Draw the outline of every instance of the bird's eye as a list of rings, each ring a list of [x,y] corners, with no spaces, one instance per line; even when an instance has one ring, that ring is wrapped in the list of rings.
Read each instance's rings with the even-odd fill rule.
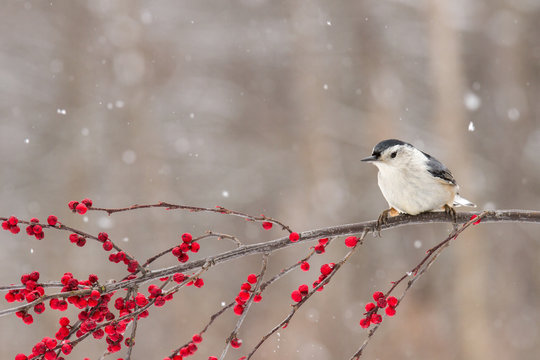
[[[395,158],[397,154],[397,151],[393,151],[395,152],[392,152],[390,156],[392,157],[390,158]]]

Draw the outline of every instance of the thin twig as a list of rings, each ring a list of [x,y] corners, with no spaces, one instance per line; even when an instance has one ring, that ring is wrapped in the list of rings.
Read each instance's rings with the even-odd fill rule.
[[[240,316],[234,328],[229,336],[226,341],[226,344],[219,359],[219,360],[223,360],[226,355],[229,348],[231,340],[235,338],[248,313],[251,306],[253,302],[254,297],[257,293],[261,285],[263,277],[267,267],[269,254],[265,253],[263,256],[262,267],[258,277],[256,285],[248,301],[246,302],[243,313]]]
[[[412,275],[414,275],[411,280],[409,280],[406,287],[403,291],[395,308],[397,308],[411,287],[431,266],[436,260],[445,248],[449,246],[451,240],[455,240],[463,231],[473,224],[481,220],[486,214],[486,212],[480,214],[477,218],[471,219],[461,227],[453,231],[449,236],[426,252],[427,254],[413,269],[405,274],[399,279],[393,283],[390,289],[385,293],[384,297],[387,298],[402,281]],[[357,351],[351,356],[350,360],[358,360],[371,339],[382,323],[378,323],[369,332],[367,337]],[[367,313],[367,316],[376,311],[378,307],[377,307]]]
[[[290,313],[279,323],[262,337],[260,341],[255,345],[251,352],[247,355],[246,360],[249,360],[260,347],[266,340],[280,329],[287,325],[301,306],[308,301],[308,299],[312,296],[328,283],[341,267],[350,257],[354,252],[354,251],[362,245],[364,239],[368,232],[369,231],[365,230],[360,237],[358,242],[339,262],[335,263],[333,268],[329,275],[310,291],[307,295],[303,297],[301,301],[297,303],[292,305],[292,309]]]

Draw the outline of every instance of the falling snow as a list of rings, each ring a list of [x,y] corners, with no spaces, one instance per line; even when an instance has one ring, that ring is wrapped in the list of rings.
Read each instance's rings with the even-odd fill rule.
[[[477,111],[481,104],[481,100],[479,96],[472,92],[467,92],[464,97],[464,104],[467,109],[471,111]]]
[[[122,153],[122,161],[127,164],[131,164],[135,163],[136,159],[136,153],[132,150],[127,150]]]
[[[520,117],[520,113],[518,109],[514,108],[510,108],[507,113],[508,117],[511,121],[517,121]]]
[[[468,127],[468,131],[472,132],[476,129],[475,128],[474,124],[471,120]]]

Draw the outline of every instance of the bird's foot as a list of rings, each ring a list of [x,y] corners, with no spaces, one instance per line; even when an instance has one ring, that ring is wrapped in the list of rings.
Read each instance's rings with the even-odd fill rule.
[[[457,229],[457,216],[456,212],[454,208],[446,204],[444,206],[444,210],[447,215],[451,216],[453,223],[454,230],[455,229]]]
[[[398,215],[399,213],[397,210],[392,207],[391,208],[384,210],[380,215],[377,221],[375,229],[380,237],[381,236],[380,232],[382,227],[382,225],[386,225],[388,222],[388,218],[389,216],[393,217]]]

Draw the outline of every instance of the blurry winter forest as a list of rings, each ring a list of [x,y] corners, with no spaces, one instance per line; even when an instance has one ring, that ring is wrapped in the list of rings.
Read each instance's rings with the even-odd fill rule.
[[[218,1],[7,1],[3,1],[0,21],[0,215],[44,219],[54,213],[64,223],[92,233],[107,231],[112,238],[125,240],[124,247],[143,259],[177,243],[181,232],[201,234],[208,230],[235,235],[246,243],[256,243],[287,235],[275,227],[266,232],[257,224],[218,215],[156,210],[106,215],[89,211],[86,217],[70,214],[67,201],[91,197],[96,206],[117,207],[161,201],[209,207],[218,205],[256,215],[263,213],[282,221],[297,231],[375,219],[386,206],[376,184],[376,168],[359,162],[379,140],[394,137],[408,141],[445,162],[461,186],[461,194],[484,208],[540,209],[540,0],[445,0],[280,1],[258,0]],[[483,224],[470,229],[451,245],[408,295],[394,318],[386,319],[366,351],[366,359],[531,359],[540,357],[540,244],[537,225]],[[265,343],[256,359],[342,359],[353,354],[368,333],[357,324],[373,291],[383,289],[419,261],[427,249],[448,235],[449,224],[423,225],[386,230],[381,238],[369,238],[325,291],[310,299],[288,327]],[[136,359],[161,359],[206,323],[208,316],[233,299],[247,274],[259,271],[261,259],[259,255],[227,263],[205,274],[205,288],[187,291],[139,324],[134,355]],[[43,241],[2,231],[0,235],[0,284],[16,283],[23,272],[40,271],[42,279],[57,280],[68,270],[82,278],[93,272],[102,279],[117,278],[120,268],[109,262],[98,244],[90,243],[82,249],[69,243],[66,234],[50,232]],[[290,310],[290,291],[316,275],[296,271],[278,283],[253,310],[240,332],[247,350]],[[13,316],[0,319],[0,359],[10,359],[55,331],[59,313],[48,310],[29,327]],[[229,312],[207,333],[196,358],[219,353],[237,317]],[[270,257],[268,272],[273,273],[303,257],[310,245],[290,247]],[[71,358],[99,358],[103,343],[88,341],[75,348]],[[313,270],[344,255],[338,245],[312,261]],[[231,249],[231,243],[211,241],[195,259]],[[156,267],[176,264],[172,257],[162,259]],[[242,352],[236,349],[228,358],[237,358]]]

